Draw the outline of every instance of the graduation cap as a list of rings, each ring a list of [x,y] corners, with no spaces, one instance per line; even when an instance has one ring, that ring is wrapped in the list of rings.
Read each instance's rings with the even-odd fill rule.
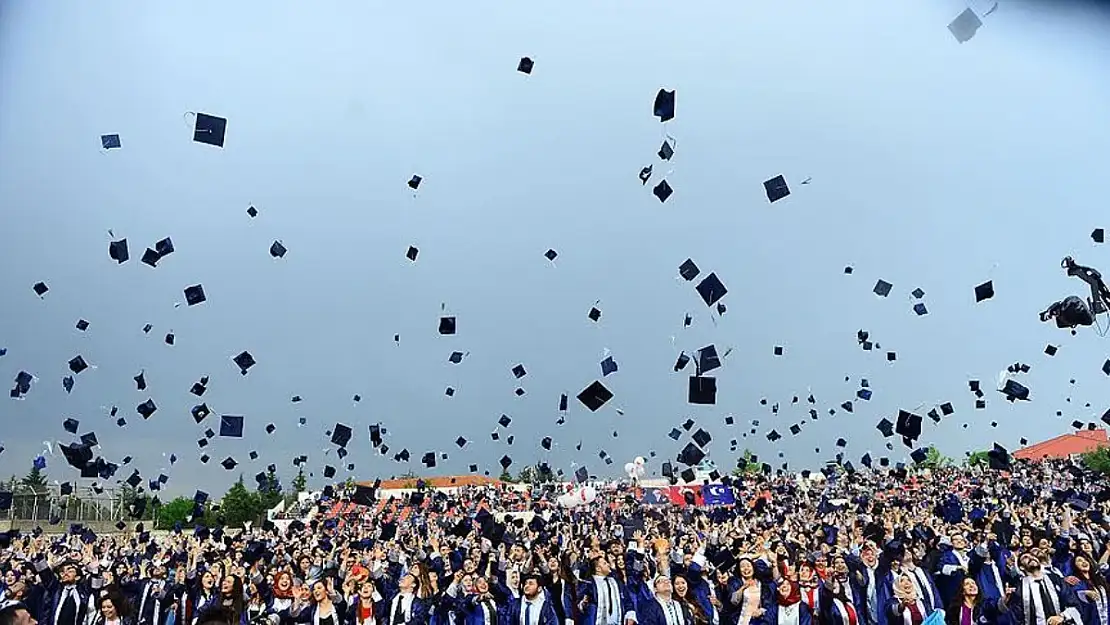
[[[147,386],[145,379],[145,374],[142,370],[140,373],[133,377],[133,379],[136,385],[136,390],[141,391],[146,390]]]
[[[80,436],[81,443],[88,446],[93,447],[98,446],[98,440],[94,432],[88,432]]]
[[[639,177],[643,185],[646,185],[652,174],[653,169],[652,165],[648,165],[640,170]]]
[[[507,455],[503,455],[499,462],[503,469],[507,470],[512,463],[512,459]]]
[[[258,215],[259,211],[252,205],[250,205],[246,211],[248,215],[252,218],[254,218]]]
[[[121,264],[129,260],[129,252],[127,238],[120,239],[110,242],[109,247],[109,256],[119,264]]]
[[[790,195],[790,191],[783,175],[778,175],[768,180],[763,183],[768,200],[773,203]]]
[[[895,431],[895,424],[883,417],[878,424],[877,429],[882,433],[885,438],[889,438],[893,436]]]
[[[175,340],[175,336],[173,332],[171,332],[166,334],[164,338],[164,342],[168,345],[174,345]]]
[[[346,447],[351,438],[352,432],[350,427],[341,423],[337,423],[334,428],[331,437],[331,442],[338,447]]]
[[[674,153],[673,147],[669,141],[664,140],[658,152],[659,158],[665,161],[669,160],[673,157]]]
[[[522,57],[519,62],[517,67],[517,71],[526,74],[531,74],[534,66],[534,63],[532,59],[528,57]]]
[[[33,285],[33,291],[40,297],[44,296],[49,289],[44,282],[39,282]]]
[[[973,38],[977,31],[982,26],[982,22],[978,15],[971,9],[967,8],[948,24],[948,29],[958,42],[962,44]]]
[[[974,291],[975,295],[976,303],[978,303],[993,297],[995,293],[992,281],[988,281],[975,287]]]
[[[913,305],[913,310],[917,316],[922,316],[928,314],[928,311],[924,303],[919,302]]]
[[[456,332],[456,318],[453,316],[444,316],[440,318],[439,325],[439,333],[442,335],[454,335]]]
[[[205,403],[203,403],[193,407],[190,412],[196,423],[199,423],[212,413]]]
[[[954,413],[954,409],[953,405],[949,402],[945,402],[940,405],[941,412],[944,416],[948,416]]]
[[[712,439],[711,435],[707,431],[703,429],[699,428],[692,436],[693,441],[700,447],[705,447]]]
[[[512,418],[505,414],[502,414],[498,420],[498,424],[502,427],[507,427],[511,424]]]
[[[407,183],[407,186],[416,191],[420,185],[422,181],[422,177],[418,175],[414,174]]]
[[[235,415],[222,415],[220,421],[220,431],[219,433],[221,437],[228,437],[241,438],[243,435],[244,417]]]
[[[989,467],[993,470],[1010,470],[1012,461],[1009,452],[1003,447],[995,442],[992,450],[988,451],[988,459]]]
[[[712,377],[696,375],[689,378],[688,393],[688,403],[700,405],[714,405],[716,400],[716,379]]]
[[[330,465],[326,465],[324,468],[323,474],[325,478],[330,479],[334,477],[336,473],[336,469]]]
[[[107,150],[121,148],[121,142],[119,134],[104,134],[100,136],[102,149]]]
[[[924,297],[925,293],[921,288],[915,288],[911,293],[912,296],[917,299]]]
[[[190,390],[190,393],[196,396],[200,397],[204,395],[206,391],[206,385],[199,382],[193,384]]]
[[[1029,397],[1029,389],[1015,380],[1007,379],[1003,387],[999,392],[1003,393],[1010,402],[1019,400],[1028,401]]]
[[[711,273],[699,283],[696,288],[697,291],[707,306],[712,306],[727,294],[727,290],[715,273]]]
[[[599,409],[613,397],[613,393],[606,388],[600,381],[596,380],[577,395],[577,399],[592,412],[596,412]]]
[[[607,356],[600,364],[603,377],[609,375],[618,371],[618,366],[612,356]]]
[[[676,92],[673,90],[669,91],[661,88],[657,94],[654,101],[653,112],[654,116],[658,117],[661,122],[666,122],[674,118],[675,114],[675,102]]]
[[[681,352],[678,357],[674,365],[673,370],[677,372],[685,368],[689,362],[690,358],[685,352]]]
[[[544,255],[549,261],[553,261],[557,258],[558,254],[554,249],[548,249]]]
[[[920,437],[922,420],[920,416],[904,410],[900,410],[896,421],[895,430],[898,434],[910,440],[916,440]]]
[[[884,297],[888,296],[892,288],[892,284],[881,279],[879,279],[873,289],[873,292],[880,297]]]
[[[917,448],[911,453],[911,457],[917,465],[925,462],[928,456],[928,448]]]
[[[238,463],[230,456],[221,461],[221,464],[225,470],[229,471],[234,469]]]
[[[269,250],[270,255],[274,258],[283,258],[287,252],[287,248],[279,241],[275,240],[270,247]]]
[[[527,373],[525,369],[522,364],[517,364],[511,369],[512,373],[517,380],[525,376]]]
[[[203,113],[196,113],[193,141],[222,148],[224,143],[227,122],[226,118],[218,117]]]
[[[591,321],[598,322],[602,314],[602,313],[597,307],[592,307],[588,313],[588,317]]]
[[[153,399],[149,399],[138,405],[136,409],[139,414],[145,419],[149,419],[156,411],[157,407]]]
[[[206,301],[206,297],[202,285],[199,284],[187,287],[184,291],[186,302],[188,306],[196,305]]]
[[[711,344],[698,350],[696,354],[697,356],[697,369],[702,374],[707,373],[721,366],[720,358],[714,345]]]
[[[776,430],[772,429],[766,436],[767,440],[771,442],[776,442],[782,438],[782,437]]]
[[[1044,353],[1049,356],[1053,356],[1058,352],[1058,347],[1050,344],[1044,348]]]
[[[82,356],[78,355],[71,359],[68,363],[69,368],[74,374],[78,374],[87,369],[88,365]]]
[[[578,483],[586,482],[589,478],[589,474],[588,469],[584,466],[580,466],[575,472],[575,478]]]
[[[79,426],[79,421],[75,419],[71,418],[66,418],[63,423],[63,429],[67,432],[71,434],[76,434]]]
[[[653,189],[653,194],[658,198],[661,203],[665,202],[673,193],[673,189],[665,179],[657,184]]]
[[[235,364],[239,367],[241,375],[247,375],[248,370],[256,364],[254,357],[247,351],[243,351],[232,359]]]
[[[687,258],[679,267],[679,274],[685,281],[692,281],[701,272],[692,259]]]

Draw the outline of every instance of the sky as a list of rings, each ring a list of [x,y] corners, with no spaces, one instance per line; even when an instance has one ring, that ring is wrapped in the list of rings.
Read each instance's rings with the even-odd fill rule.
[[[38,377],[25,400],[0,400],[0,475],[25,474],[46,444],[75,440],[61,428],[68,416],[99,437],[98,455],[115,462],[128,455],[146,480],[166,472],[170,495],[219,489],[274,462],[287,485],[302,453],[317,488],[328,464],[355,478],[464,473],[472,462],[497,475],[506,453],[514,471],[533,461],[615,477],[637,455],[655,472],[687,443],[666,435],[688,417],[713,435],[709,456],[720,466],[733,466],[730,438],[777,466],[817,467],[837,453],[908,458],[898,438],[888,453],[876,422],[951,401],[957,411],[938,425],[926,419],[921,441],[955,457],[999,443],[1011,449],[1066,432],[1072,420],[1096,421],[1106,408],[1108,343],[1089,327],[1074,336],[1036,318],[1050,302],[1087,289],[1059,268],[1063,255],[1106,270],[1110,256],[1089,234],[1107,224],[1102,181],[1110,136],[1107,16],[1097,4],[1003,1],[970,42],[959,44],[946,27],[965,2],[574,2],[532,6],[494,2],[395,4],[376,2],[195,2],[180,6],[107,0],[95,3],[0,2],[0,348],[0,378],[9,389],[22,369]],[[687,403],[688,370],[673,372],[676,356],[712,344],[724,354],[715,406]],[[706,306],[677,270],[688,257],[726,284],[723,316]],[[994,389],[998,373],[1014,362],[1030,364],[1031,402],[1010,404]],[[214,438],[203,466],[196,441],[221,413],[246,417],[243,439]],[[192,142],[192,112],[228,118],[224,148]],[[212,418],[195,425],[189,387],[206,374]],[[593,414],[573,397],[598,378],[615,396]],[[338,421],[355,429],[347,459],[339,462],[326,434]],[[676,117],[664,125],[651,112],[659,88],[676,90]],[[153,268],[138,262],[144,249],[168,235],[177,250]],[[782,173],[791,196],[770,204],[761,182]],[[108,258],[109,231],[129,242],[131,260],[121,265]],[[51,481],[77,478],[57,451],[46,458]],[[67,395],[61,382],[76,354],[90,363]],[[386,427],[387,456],[371,450],[366,429],[376,422]],[[983,379],[989,406],[975,411],[967,380]],[[202,283],[208,301],[185,307],[183,288]],[[230,359],[245,349],[258,363],[243,377]],[[973,287],[991,279],[995,298],[976,304]],[[864,377],[874,394],[845,413]],[[675,193],[662,204],[650,192],[665,177]],[[862,328],[883,348],[865,353],[855,339]],[[920,287],[930,314],[915,316],[911,291]],[[431,450],[450,454],[432,470],[418,461]],[[121,149],[100,150],[100,134],[119,133]],[[456,336],[436,331],[444,314],[457,317]],[[599,363],[609,352],[620,370],[602,379]],[[159,409],[145,422],[135,408],[150,397]],[[671,162],[655,156],[668,135],[676,146]],[[557,424],[559,394],[572,397],[564,424]],[[894,285],[886,299],[871,293],[879,278]],[[815,395],[821,419],[809,420],[807,394]],[[530,76],[515,70],[523,55],[536,62]],[[289,249],[282,260],[267,253],[276,239]],[[643,186],[636,174],[651,163],[655,175]],[[114,404],[128,424],[119,428],[107,412]],[[142,370],[149,388],[138,392],[132,378]],[[413,456],[407,465],[391,459],[403,447]],[[229,455],[241,463],[230,472],[218,463]],[[416,173],[424,179],[416,193],[405,184]],[[40,280],[51,290],[41,299],[31,289]]]

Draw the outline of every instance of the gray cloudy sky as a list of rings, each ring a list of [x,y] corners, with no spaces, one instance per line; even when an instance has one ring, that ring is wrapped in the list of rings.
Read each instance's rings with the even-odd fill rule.
[[[1106,223],[1104,193],[1110,39],[1085,4],[1054,12],[1039,4],[1005,1],[971,41],[960,46],[945,28],[963,2],[578,2],[525,6],[518,3],[242,2],[143,3],[119,0],[90,3],[4,2],[0,7],[0,339],[5,391],[21,369],[39,377],[26,401],[2,400],[0,475],[24,474],[47,440],[71,440],[60,425],[68,415],[98,434],[106,459],[130,455],[147,478],[167,471],[171,492],[220,488],[275,461],[288,483],[293,455],[307,453],[313,472],[336,460],[324,433],[339,420],[357,430],[350,448],[358,479],[404,472],[391,453],[407,447],[417,473],[456,473],[474,462],[492,470],[505,452],[519,465],[542,459],[569,470],[573,461],[613,475],[633,456],[679,451],[665,433],[689,415],[712,432],[711,457],[730,465],[729,438],[769,459],[780,450],[795,468],[825,461],[842,435],[850,458],[885,452],[874,424],[882,417],[951,400],[958,412],[922,437],[949,453],[1058,435],[1072,419],[1095,420],[1105,407],[1107,342],[1088,329],[1076,337],[1037,322],[1037,312],[1055,298],[1084,290],[1057,265],[1065,253],[1106,270],[1110,257],[1088,234]],[[719,371],[716,407],[687,405],[686,374],[670,370],[678,352],[711,344],[733,351]],[[246,415],[246,438],[214,440],[208,466],[198,463],[200,427],[191,420],[189,386],[205,373],[212,377],[205,400],[217,413]],[[823,412],[853,397],[861,376],[870,380],[875,396],[772,446],[763,435],[807,418],[804,397],[811,389]],[[676,268],[688,256],[726,283],[728,313],[715,321]],[[1031,363],[1032,403],[1011,406],[992,390],[998,371],[1015,361]],[[595,379],[607,347],[621,367],[604,382],[617,396],[592,415],[572,397]],[[229,118],[225,150],[194,143],[184,114],[194,110]],[[677,88],[677,117],[665,127],[650,113],[658,88]],[[169,235],[178,250],[154,269],[138,262],[145,247]],[[98,367],[79,374],[72,395],[61,389],[67,361],[78,353]],[[108,229],[130,242],[132,260],[119,267],[107,257]],[[794,194],[771,206],[760,183],[782,172]],[[388,427],[389,458],[370,451],[365,428],[378,421]],[[899,356],[893,364],[855,344],[859,328]],[[974,376],[990,387],[988,409],[975,412],[966,381]],[[208,303],[178,308],[184,286],[203,283]],[[502,412],[512,416],[513,446],[489,437]],[[456,337],[436,334],[441,306],[459,319]],[[429,472],[417,463],[427,450],[446,450],[452,458]],[[245,348],[259,363],[245,378],[229,360]],[[665,131],[678,139],[670,164],[654,157]],[[975,306],[972,287],[992,278],[997,297]],[[662,173],[676,192],[662,205],[650,193]],[[924,288],[929,316],[914,316],[909,291]],[[48,460],[52,480],[75,478],[59,456]],[[565,426],[555,425],[559,393],[573,398]],[[120,133],[122,150],[98,150],[102,133]],[[160,409],[145,423],[134,409],[149,396]],[[528,369],[520,398],[510,369],[519,362]],[[870,293],[880,277],[895,285],[886,300]],[[280,262],[266,253],[275,238],[290,249]],[[524,54],[536,59],[531,77],[514,71]],[[657,176],[644,188],[635,174],[651,162]],[[404,184],[414,172],[425,178],[416,197]],[[123,429],[106,415],[112,404],[129,420]],[[597,299],[604,317],[595,325],[585,315]],[[218,465],[229,454],[244,463],[231,473]],[[137,392],[131,378],[142,369],[150,389]],[[453,349],[470,353],[460,366],[446,362]],[[548,434],[560,446],[544,453],[538,440]],[[42,300],[30,288],[41,279],[51,288]],[[1041,354],[1049,341],[1062,345],[1055,359]],[[741,438],[752,418],[760,421],[757,435]],[[404,258],[409,244],[421,249],[416,264]],[[608,469],[597,458],[601,448],[616,458]],[[461,434],[473,442],[462,452],[452,442]],[[776,417],[758,401],[783,403]]]

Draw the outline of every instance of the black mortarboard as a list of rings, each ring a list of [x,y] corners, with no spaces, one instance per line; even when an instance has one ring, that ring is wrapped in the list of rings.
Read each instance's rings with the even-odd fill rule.
[[[1092,240],[1097,243],[1104,243],[1104,228],[1097,228],[1092,231],[1091,236]]]
[[[993,281],[988,281],[975,287],[975,298],[977,303],[992,298],[994,295]]]
[[[649,165],[642,168],[639,174],[639,178],[644,186],[646,183],[650,178],[652,174],[653,166]]]
[[[253,367],[256,363],[256,362],[252,355],[248,351],[244,351],[233,358],[233,362],[239,367],[241,375],[246,375],[249,369]]]
[[[884,417],[877,425],[877,429],[882,433],[884,437],[888,438],[894,435],[895,428],[893,423]]]
[[[199,423],[205,419],[211,412],[205,403],[203,403],[192,407],[191,413],[196,423]]]
[[[613,393],[606,388],[601,382],[596,380],[577,395],[577,399],[592,412],[596,412],[599,409],[613,397]]]
[[[154,249],[161,259],[174,252],[175,250],[172,240],[169,236],[156,242]]]
[[[34,283],[33,288],[34,292],[39,296],[42,297],[49,289],[44,282],[39,282],[35,284]]]
[[[763,183],[768,200],[773,203],[790,195],[790,191],[784,177],[781,174],[768,180]]]
[[[678,357],[674,365],[673,370],[677,372],[685,368],[689,362],[690,358],[685,352],[681,352]]]
[[[450,354],[448,361],[452,363],[457,364],[461,363],[464,356],[463,352],[455,351]]]
[[[330,479],[334,477],[336,473],[336,469],[330,465],[326,465],[324,468],[323,474],[325,478]]]
[[[206,298],[202,285],[199,284],[187,287],[184,291],[187,305],[191,306],[205,302]]]
[[[799,424],[794,424],[789,427],[790,434],[796,436],[801,433],[801,428]]]
[[[237,462],[231,457],[226,457],[221,463],[224,469],[229,471],[234,469],[237,465]]]
[[[575,472],[575,477],[578,483],[587,481],[589,477],[588,469],[584,466],[580,466]]]
[[[140,371],[140,373],[133,377],[133,381],[135,382],[136,386],[136,390],[141,391],[146,390],[147,386],[145,379],[145,372]]]
[[[686,468],[681,471],[680,476],[681,480],[685,482],[693,482],[696,478],[696,472],[691,468]],[[683,493],[684,497],[690,496],[692,499],[692,493],[688,492]],[[687,500],[687,504],[693,505],[694,501]]]
[[[75,327],[80,331],[86,331],[89,326],[89,322],[84,319],[79,319]]]
[[[161,258],[157,251],[147,247],[143,255],[140,259],[142,263],[146,264],[152,267],[156,267],[158,262]]]
[[[654,116],[658,117],[661,122],[666,122],[674,118],[675,114],[675,103],[676,93],[674,90],[670,91],[661,88],[655,97],[653,109]]]
[[[1013,402],[1019,400],[1028,401],[1029,397],[1029,389],[1015,380],[1007,379],[1004,385],[1004,387],[999,391],[1004,394],[1009,401]]]
[[[948,416],[954,413],[954,408],[950,402],[945,402],[940,405],[940,408],[943,415]]]
[[[508,428],[507,427],[511,424],[512,418],[505,414],[502,414],[499,418],[498,422],[500,426]]]
[[[250,205],[246,211],[248,215],[252,218],[256,217],[259,211],[252,205]]]
[[[67,432],[71,434],[76,434],[78,430],[79,425],[79,421],[75,419],[71,418],[66,418],[63,423],[63,429]]]
[[[917,299],[924,297],[925,293],[921,288],[915,288],[911,293],[912,296]]]
[[[88,432],[81,435],[80,438],[82,444],[87,446],[94,447],[98,446],[98,440],[94,432]]]
[[[149,399],[138,405],[136,409],[139,414],[145,419],[149,419],[156,411],[157,407],[153,399]]]
[[[1008,451],[998,443],[994,443],[992,450],[988,451],[988,459],[989,467],[993,470],[1009,470],[1011,467],[1011,458]]]
[[[896,423],[895,432],[910,440],[916,441],[921,436],[921,430],[922,418],[918,415],[900,409]]]
[[[532,59],[528,57],[522,57],[518,64],[517,71],[526,74],[531,74],[534,66],[534,63]]]
[[[673,189],[665,179],[657,184],[653,189],[653,194],[659,199],[661,203],[666,201],[673,193]]]
[[[204,433],[205,438],[208,439],[214,438],[216,435],[215,431],[210,428],[207,428]]]
[[[705,447],[712,439],[711,435],[705,430],[700,427],[692,436],[693,441],[700,447]]]
[[[439,333],[442,335],[454,335],[456,332],[456,318],[453,316],[445,316],[440,318],[439,325]]]
[[[712,377],[694,375],[689,378],[688,393],[688,403],[702,405],[714,405],[716,400],[716,379]]]
[[[243,435],[244,417],[236,415],[222,415],[220,421],[220,431],[219,433],[221,437],[230,437],[241,438]]]
[[[772,429],[765,437],[771,442],[775,442],[781,439],[782,437],[776,430]]]
[[[350,427],[341,423],[337,423],[334,428],[331,438],[331,442],[337,446],[342,447],[346,447],[351,438],[352,432]]]
[[[196,113],[193,141],[223,148],[227,122],[227,119],[210,115],[203,113]]]
[[[588,314],[588,318],[596,323],[600,318],[602,313],[599,309],[595,307],[591,307],[591,308]]]
[[[697,350],[697,369],[702,374],[707,373],[721,366],[720,358],[714,345],[712,344]]]
[[[503,469],[507,470],[512,463],[512,459],[507,455],[503,455],[500,460],[500,464],[503,468]]]
[[[431,468],[436,467],[436,455],[434,451],[430,451],[425,453],[422,457],[421,461],[426,467]]]
[[[553,261],[557,258],[558,254],[554,249],[548,249],[544,255],[549,261]]]
[[[276,427],[272,422],[265,427],[265,430],[267,434],[272,434],[276,429]]]
[[[682,427],[685,431],[690,431],[695,424],[694,420],[689,418],[683,422]]]
[[[1049,344],[1045,348],[1044,352],[1046,355],[1053,356],[1057,353],[1058,349],[1056,346]]]
[[[699,294],[708,307],[717,303],[723,296],[727,294],[727,290],[715,273],[711,273],[697,285],[696,289]]]
[[[926,305],[922,302],[914,303],[913,310],[918,316],[922,316],[927,314],[928,312]]]
[[[175,340],[175,336],[173,332],[171,332],[166,334],[164,338],[164,342],[168,345],[174,345]]]
[[[281,241],[275,240],[272,244],[269,250],[270,255],[274,258],[283,258],[287,252],[287,248],[286,248]]]
[[[414,174],[410,179],[407,184],[412,190],[417,190],[422,181],[422,177],[418,175]]]
[[[700,272],[700,270],[692,259],[687,258],[679,267],[679,275],[687,281],[692,281]]]
[[[69,368],[74,374],[78,374],[87,369],[88,365],[82,356],[78,355],[71,359],[68,364]]]
[[[109,247],[109,256],[119,264],[121,264],[129,260],[129,252],[127,238],[122,239],[110,242]]]
[[[511,369],[512,373],[517,380],[525,376],[527,373],[523,365],[521,364],[517,364]]]
[[[880,279],[877,282],[874,288],[873,287],[873,292],[877,295],[884,297],[888,296],[892,288],[892,284]]]
[[[204,395],[206,391],[206,386],[198,382],[193,384],[190,390],[190,393],[196,396],[200,397]]]
[[[658,152],[659,158],[666,161],[671,159],[674,155],[674,151],[673,147],[669,141],[664,140]]]
[[[888,362],[892,362],[896,360],[897,359],[896,352],[890,351],[886,353],[886,358]]]
[[[102,149],[108,150],[111,149],[117,149],[121,147],[121,142],[119,134],[105,134],[101,136]]]

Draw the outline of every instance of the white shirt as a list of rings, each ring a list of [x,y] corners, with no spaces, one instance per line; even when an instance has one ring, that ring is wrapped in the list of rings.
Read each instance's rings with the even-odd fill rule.
[[[397,609],[398,602],[400,603],[403,616],[403,622],[408,623],[412,617],[412,604],[414,599],[414,595],[410,593],[399,593],[391,603],[389,614],[387,616],[387,622],[391,625],[394,621],[394,615]]]
[[[777,621],[779,625],[798,625],[800,621],[800,606],[803,602],[799,601],[788,606],[778,606],[778,616]]]
[[[598,576],[593,577],[597,592],[598,603],[596,617],[596,624],[601,625],[619,625],[620,613],[620,600],[619,589],[615,581],[608,577]]]
[[[544,596],[542,592],[530,600],[522,596],[518,620],[519,625],[539,625],[541,611],[544,604]],[[525,619],[526,614],[530,620]],[[530,611],[527,609],[530,605]]]
[[[661,605],[665,620],[666,625],[685,625],[683,620],[681,607],[677,602],[672,599],[665,599],[657,595],[655,597],[658,603]]]

